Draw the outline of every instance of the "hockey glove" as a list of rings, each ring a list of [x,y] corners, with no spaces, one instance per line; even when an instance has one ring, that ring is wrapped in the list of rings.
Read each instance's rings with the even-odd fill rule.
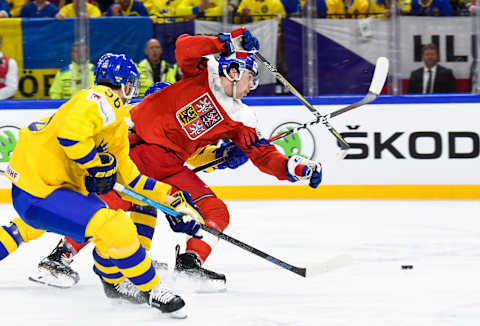
[[[214,152],[216,155],[216,159],[223,157],[227,160],[223,163],[218,164],[217,168],[220,169],[227,169],[225,168],[235,169],[242,165],[248,161],[248,157],[246,155],[236,144],[232,142],[224,143],[221,146],[214,150]]]
[[[243,27],[234,30],[230,33],[222,33],[217,36],[219,40],[225,43],[225,49],[222,55],[229,56],[237,51],[248,51],[259,50],[260,48],[259,42],[257,38],[252,35],[250,31]]]
[[[301,180],[309,180],[309,186],[315,189],[321,183],[322,177],[322,168],[320,163],[309,160],[297,155],[294,155],[287,160],[286,165],[287,178],[292,182],[295,182]]]
[[[112,189],[116,182],[117,178],[117,162],[115,156],[107,152],[98,153],[98,155],[102,165],[93,167],[87,169],[88,174],[85,178],[85,184],[86,188],[89,193],[106,194]]]
[[[249,30],[245,30],[243,33],[243,37],[242,44],[243,48],[247,51],[259,50],[260,49],[260,45],[258,39],[252,35],[250,31]]]
[[[185,233],[195,238],[199,239],[203,238],[200,229],[200,225],[205,223],[202,216],[193,202],[189,193],[185,191],[179,191],[173,194],[174,199],[169,205],[176,211],[184,215],[182,219],[167,214],[167,219],[171,227],[174,232],[178,232]]]

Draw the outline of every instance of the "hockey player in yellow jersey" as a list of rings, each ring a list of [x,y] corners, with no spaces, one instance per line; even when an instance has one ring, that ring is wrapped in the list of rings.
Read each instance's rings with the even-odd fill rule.
[[[73,286],[80,280],[80,275],[70,266],[73,261],[73,257],[81,251],[88,243],[78,243],[68,237],[64,237],[48,256],[44,258],[39,262],[37,271],[29,277],[29,280],[51,286],[66,288]],[[157,210],[152,206],[134,205],[120,198],[116,191],[112,191],[107,194],[100,196],[102,200],[106,202],[110,208],[122,209],[130,212],[130,216],[136,227],[139,240],[143,247],[149,252],[155,230],[157,218]],[[248,159],[245,153],[238,148],[232,141],[228,143],[224,143],[219,146],[213,145],[209,145],[198,150],[187,162],[190,166],[195,167],[205,164],[221,156],[225,158],[226,162],[205,170],[207,173],[217,169],[223,169],[227,168],[234,169],[245,163]],[[145,96],[158,92],[172,84],[168,82],[158,82],[149,87],[145,93]],[[153,260],[154,268],[164,270],[168,269],[168,265]],[[130,146],[135,147],[137,140],[132,133],[130,136]],[[136,104],[126,106],[128,110],[134,107]],[[0,249],[2,245],[0,236]],[[205,289],[204,285],[201,290]]]
[[[199,238],[199,223],[203,223],[203,219],[186,192],[178,192],[170,196],[171,186],[142,175],[128,156],[129,149],[127,124],[128,112],[124,106],[125,102],[135,95],[138,78],[138,72],[132,60],[126,55],[106,54],[100,58],[96,69],[95,86],[79,92],[70,100],[60,107],[53,116],[31,124],[20,131],[17,145],[12,155],[5,174],[12,182],[12,198],[13,204],[20,217],[0,229],[0,261],[22,243],[37,238],[47,231],[65,235],[80,243],[91,241],[95,244],[94,254],[94,271],[100,276],[106,295],[112,298],[121,298],[138,303],[146,303],[173,317],[182,318],[187,316],[182,311],[185,304],[181,298],[159,284],[159,279],[148,255],[138,239],[134,224],[124,211],[109,209],[97,195],[109,192],[117,181],[122,184],[159,202],[169,205],[184,215],[182,220],[176,221],[172,226],[173,231],[186,233]],[[127,279],[134,284],[134,291],[122,291],[120,285]]]

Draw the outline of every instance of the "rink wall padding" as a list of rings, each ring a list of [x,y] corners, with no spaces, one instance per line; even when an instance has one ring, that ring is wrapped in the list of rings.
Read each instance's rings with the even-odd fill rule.
[[[298,154],[321,162],[323,167],[323,182],[315,191],[304,184],[292,184],[262,173],[250,162],[236,170],[222,170],[198,175],[223,199],[240,199],[244,200],[259,199],[480,199],[480,176],[477,172],[479,164],[480,142],[478,122],[480,118],[480,96],[467,94],[451,95],[441,95],[427,96],[382,96],[372,104],[350,111],[331,120],[332,124],[353,147],[344,160],[337,160],[338,148],[333,137],[323,125],[314,125],[285,140],[274,142],[278,149],[286,155]],[[5,170],[10,155],[18,138],[18,130],[23,126],[39,118],[53,114],[64,101],[44,100],[0,100],[0,169]],[[281,131],[314,119],[313,115],[294,98],[284,97],[252,97],[245,99],[245,103],[253,107],[258,117],[258,130],[263,138],[269,138]],[[328,96],[309,99],[321,113],[327,113],[359,100],[363,96]],[[10,185],[6,178],[0,177],[0,202],[10,201],[9,191]]]

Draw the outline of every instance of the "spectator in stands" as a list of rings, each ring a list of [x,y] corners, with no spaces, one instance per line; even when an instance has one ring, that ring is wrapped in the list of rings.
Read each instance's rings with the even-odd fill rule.
[[[181,0],[153,0],[150,5],[150,11],[147,7],[148,12],[152,19],[156,23],[168,23],[175,22],[175,18],[171,18],[176,16],[176,9],[179,4]]]
[[[10,16],[10,7],[8,3],[4,0],[0,0],[0,18],[9,18]]]
[[[412,12],[411,10],[412,15],[421,16],[453,16],[453,10],[448,0],[412,0]]]
[[[176,16],[185,16],[191,19],[199,17],[217,17],[222,16],[223,12],[222,0],[181,0],[176,9]]]
[[[318,17],[325,18],[328,16],[328,18],[364,18],[367,16],[369,8],[369,0],[316,0],[317,9],[317,13]]]
[[[456,91],[456,81],[452,71],[442,66],[437,64],[439,59],[437,46],[433,44],[426,44],[422,50],[422,58],[425,66],[411,72],[409,82],[408,93],[448,93]]]
[[[392,0],[373,0],[370,2],[369,13],[370,15],[377,18],[381,18],[390,17],[392,13],[391,12],[391,8]],[[411,0],[397,0],[396,4],[397,14],[400,15],[406,15],[410,13],[412,5],[411,4]]]
[[[9,4],[10,10],[10,17],[19,17],[21,9],[26,2],[26,0],[7,0],[5,1]]]
[[[81,70],[80,45],[74,42],[71,49],[71,54],[72,62],[68,65],[60,69],[56,74],[53,82],[49,90],[50,98],[55,99],[65,99],[70,98],[78,91],[82,89]],[[93,85],[94,79],[94,65],[88,63],[87,67],[89,71],[89,86]]]
[[[162,81],[174,83],[178,80],[178,69],[177,64],[170,64],[163,60],[162,59],[162,53],[163,51],[160,43],[157,39],[153,38],[148,40],[145,46],[145,50],[146,58],[139,63],[138,65],[140,88],[139,96],[144,96],[146,90],[153,84]]]
[[[108,9],[105,16],[149,16],[147,11],[143,3],[135,0],[120,0],[112,4]]]
[[[34,1],[26,3],[22,8],[20,13],[20,17],[25,18],[54,18],[58,11],[57,7],[46,0],[34,0]]]
[[[237,12],[241,18],[241,23],[244,23],[252,21],[256,21],[264,19],[269,19],[274,18],[271,16],[280,16],[285,19],[286,13],[281,0],[242,0],[239,5]]]
[[[6,55],[1,52],[3,38],[0,34],[0,100],[6,99],[14,96],[17,90],[18,86],[18,69],[16,61],[12,58],[7,57]]]
[[[79,0],[73,0],[73,2],[65,5],[61,8],[55,17],[59,20],[63,20],[67,17],[75,17],[79,16]],[[99,8],[85,1],[84,3],[85,5],[85,10],[87,17],[100,17],[101,15]]]

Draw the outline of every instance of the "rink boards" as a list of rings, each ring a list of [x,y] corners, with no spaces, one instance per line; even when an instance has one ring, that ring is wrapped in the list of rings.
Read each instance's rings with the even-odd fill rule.
[[[322,185],[314,190],[305,185],[292,184],[262,173],[250,162],[235,170],[225,170],[198,174],[223,199],[284,199],[341,198],[456,199],[480,199],[480,174],[475,172],[479,165],[480,143],[479,139],[480,105],[480,96],[466,95],[448,96],[382,96],[373,104],[361,107],[332,119],[331,123],[352,147],[344,161],[336,159],[338,149],[334,138],[322,124],[314,125],[292,137],[276,143],[279,150],[287,154],[297,153],[322,162],[324,173]],[[252,98],[244,101],[255,110],[258,120],[258,129],[262,137],[269,138],[281,131],[313,119],[313,115],[294,98],[288,97]],[[16,139],[19,128],[36,119],[53,114],[62,101],[13,101],[0,101],[0,169],[5,170],[7,163],[6,156]],[[312,98],[312,102],[323,115],[359,100],[362,96]],[[0,180],[0,201],[9,201],[9,183],[3,176]]]

